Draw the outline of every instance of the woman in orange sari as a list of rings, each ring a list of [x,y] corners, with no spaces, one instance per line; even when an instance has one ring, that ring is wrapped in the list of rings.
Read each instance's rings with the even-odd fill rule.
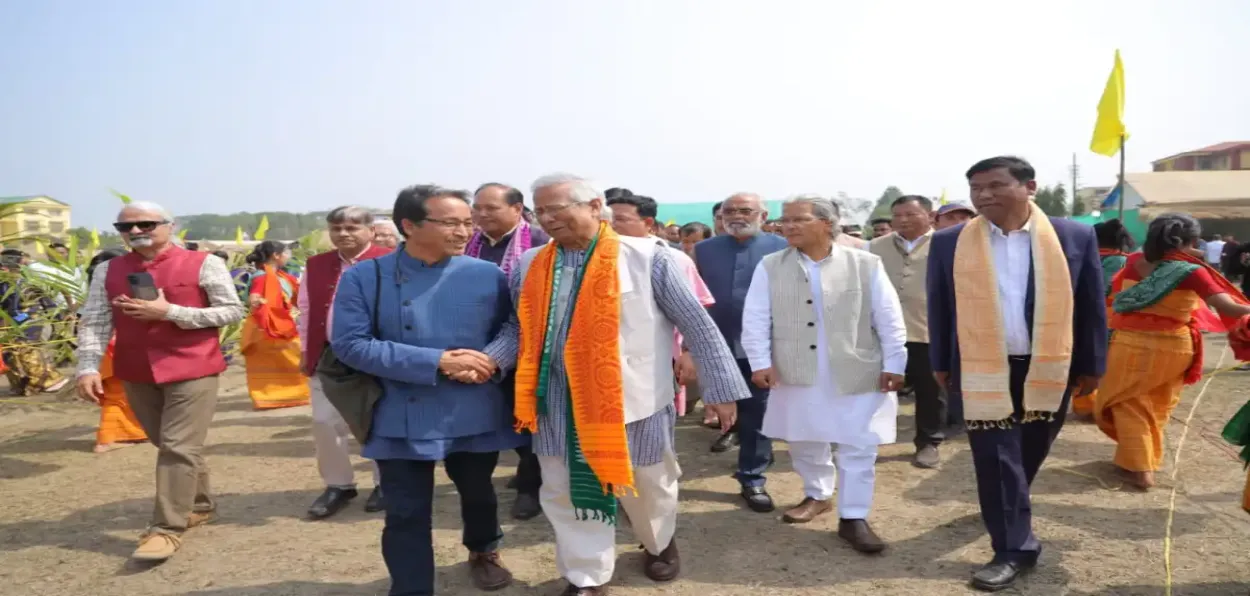
[[[1125,265],[1129,254],[1135,247],[1135,242],[1118,218],[1094,225],[1105,283],[1105,291],[1108,320],[1112,314],[1112,279]],[[1072,409],[1075,414],[1082,416],[1092,416],[1097,390],[1085,395],[1072,397]]]
[[[1124,268],[1113,280],[1113,312],[1108,324],[1112,332],[1107,361],[1107,372],[1094,404],[1094,417],[1101,431],[1117,442],[1114,462],[1131,483],[1144,490],[1154,486],[1154,472],[1161,467],[1163,455],[1163,431],[1185,385],[1196,383],[1202,376],[1202,339],[1194,312],[1210,304],[1233,328],[1238,319],[1250,314],[1250,303],[1233,285],[1195,253],[1201,229],[1197,221],[1186,214],[1169,213],[1152,220],[1142,252],[1130,255]]]
[[[94,452],[103,453],[138,443],[145,442],[149,439],[129,406],[122,382],[113,376],[114,342],[110,341],[100,366],[103,390],[103,395],[98,402],[100,409],[100,419]],[[99,264],[125,254],[126,251],[119,249],[106,249],[96,254],[91,260],[86,271],[87,284],[89,288],[95,269]]]
[[[301,349],[293,312],[293,303],[298,293],[299,280],[282,270],[291,254],[282,242],[267,240],[257,245],[247,260],[258,269],[250,281],[249,301],[251,315],[244,321],[240,350],[246,361],[246,373],[249,392],[255,408],[259,410],[299,406],[308,404],[310,399],[309,385],[300,370]]]

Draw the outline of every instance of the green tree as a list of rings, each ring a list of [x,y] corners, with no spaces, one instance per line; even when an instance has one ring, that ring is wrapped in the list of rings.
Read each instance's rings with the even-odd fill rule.
[[[1034,198],[1035,202],[1042,211],[1048,215],[1054,217],[1066,217],[1068,214],[1068,202],[1066,189],[1061,182],[1053,186],[1043,186],[1038,189]]]
[[[891,213],[891,205],[893,201],[905,194],[902,190],[895,186],[888,186],[877,200],[875,205],[869,214],[868,219],[883,217],[890,217]]]
[[[1074,196],[1072,203],[1071,215],[1075,217],[1086,214],[1088,211],[1086,204],[1079,198]]]

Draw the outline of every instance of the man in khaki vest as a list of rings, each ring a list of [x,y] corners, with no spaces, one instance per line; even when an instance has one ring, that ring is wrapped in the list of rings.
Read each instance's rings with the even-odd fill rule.
[[[866,521],[872,503],[878,446],[895,441],[897,405],[896,391],[901,387],[906,366],[906,332],[899,300],[882,267],[879,256],[837,244],[839,209],[830,199],[805,194],[784,202],[781,228],[790,247],[766,256],[756,268],[745,299],[741,344],[748,357],[756,386],[771,388],[770,402],[764,417],[764,435],[789,442],[793,466],[803,479],[805,498],[782,517],[787,523],[805,523],[834,509],[831,501],[837,480],[838,535],[861,553],[878,553],[886,547]],[[830,444],[837,444],[835,457]]]
[[[929,241],[932,234],[932,203],[930,199],[917,195],[906,195],[895,200],[891,206],[893,233],[872,240],[869,250],[880,257],[891,282],[899,294],[906,324],[908,361],[906,379],[915,394],[915,446],[914,465],[924,468],[937,468],[940,464],[938,447],[944,439],[948,415],[947,398],[933,377],[930,362],[927,317],[926,276]]]

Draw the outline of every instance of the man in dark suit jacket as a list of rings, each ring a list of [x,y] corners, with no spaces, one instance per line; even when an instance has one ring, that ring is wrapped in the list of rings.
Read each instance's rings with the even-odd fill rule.
[[[1035,171],[1027,161],[1014,157],[996,157],[979,162],[967,172],[973,202],[979,213],[978,219],[938,232],[932,237],[928,265],[928,309],[932,366],[939,383],[955,392],[960,391],[960,350],[956,316],[956,283],[984,283],[988,280],[955,280],[953,274],[956,245],[965,226],[982,225],[981,218],[989,221],[1003,322],[1007,337],[1011,400],[1015,411],[1007,428],[983,427],[967,431],[976,473],[981,512],[995,552],[993,560],[973,575],[972,586],[985,591],[997,591],[1010,586],[1021,572],[1034,566],[1042,548],[1031,528],[1030,487],[1064,421],[1072,393],[1085,394],[1095,389],[1105,369],[1107,332],[1102,273],[1095,234],[1089,226],[1058,218],[1048,218],[1060,242],[1070,274],[1073,293],[1073,340],[1068,389],[1052,419],[1022,423],[1024,382],[1029,369],[1035,293],[1030,235],[1031,197],[1036,192]],[[1012,336],[1011,328],[1028,331],[1025,337]],[[1019,296],[1022,291],[1025,300],[1008,300],[1006,295]],[[1023,285],[1027,278],[1027,288],[1010,287],[1012,283]],[[1019,274],[1019,268],[1027,268],[1028,275]]]

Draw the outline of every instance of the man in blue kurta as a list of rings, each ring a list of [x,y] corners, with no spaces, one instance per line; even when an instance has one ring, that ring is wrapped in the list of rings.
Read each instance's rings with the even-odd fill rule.
[[[750,364],[740,342],[744,303],[755,268],[765,255],[788,248],[787,240],[779,236],[762,232],[762,224],[767,218],[767,212],[760,197],[750,193],[739,193],[722,202],[720,212],[726,233],[695,244],[695,261],[700,274],[716,301],[708,310],[732,351],[742,376],[751,389],[751,398],[738,402],[737,439],[740,443],[737,478],[741,486],[741,494],[750,509],[759,512],[774,511],[774,503],[766,490],[764,473],[772,460],[772,443],[762,432],[769,391],[749,382],[752,373]],[[713,451],[727,450],[736,436],[727,432],[713,446]]]
[[[491,480],[500,452],[526,445],[530,439],[513,431],[513,406],[490,359],[479,352],[495,337],[512,310],[508,283],[502,271],[491,263],[462,255],[473,228],[468,193],[420,185],[400,192],[393,214],[406,241],[397,252],[354,266],[343,275],[334,304],[332,350],[344,364],[377,377],[384,392],[375,409],[371,433],[361,453],[378,463],[385,500],[386,516],[381,550],[392,580],[391,595],[434,595],[435,566],[431,530],[435,464],[441,459],[460,496],[464,544],[469,551],[469,567],[474,585],[483,590],[498,590],[512,583],[512,576],[499,559],[497,548],[502,537],[495,492]],[[374,336],[371,316],[377,307],[379,336]]]

